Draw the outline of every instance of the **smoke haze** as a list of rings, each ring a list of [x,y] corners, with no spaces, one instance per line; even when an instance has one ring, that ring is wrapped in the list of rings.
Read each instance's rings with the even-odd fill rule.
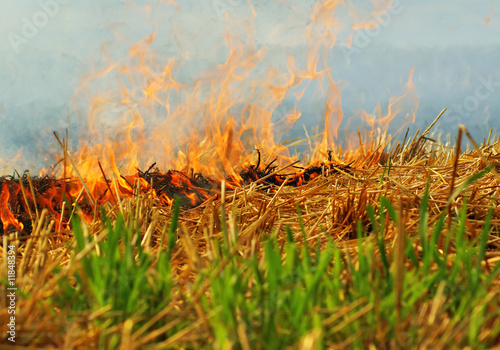
[[[251,55],[262,50],[265,57],[254,74],[258,75],[273,67],[286,73],[288,55],[293,55],[297,66],[303,69],[307,67],[307,54],[313,44],[308,39],[311,17],[316,1],[211,0],[202,2],[191,0],[168,1],[124,0],[111,2],[96,0],[81,2],[75,0],[3,1],[0,22],[0,175],[14,170],[39,169],[52,165],[55,159],[47,155],[51,152],[60,152],[52,132],[63,133],[68,127],[73,148],[77,146],[82,135],[99,138],[99,133],[89,129],[88,118],[91,98],[120,88],[115,74],[100,80],[86,81],[119,60],[125,61],[132,46],[154,34],[150,48],[156,60],[150,64],[160,70],[172,59],[175,66],[175,79],[188,86],[227,60],[229,53],[228,43],[240,37]],[[500,131],[500,71],[498,63],[500,52],[500,21],[492,6],[499,5],[499,1],[420,1],[400,0],[390,3],[389,10],[377,17],[377,30],[352,28],[350,8],[357,7],[361,20],[364,14],[373,16],[374,6],[370,1],[353,1],[337,14],[342,19],[333,30],[337,40],[334,47],[322,47],[319,52],[326,59],[319,64],[328,66],[341,92],[344,119],[339,131],[339,138],[364,126],[357,118],[361,110],[375,111],[378,103],[386,110],[390,97],[400,95],[414,66],[413,82],[420,101],[414,128],[428,125],[445,106],[449,109],[436,128],[444,133],[456,133],[458,124],[465,124],[480,141],[490,130]],[[297,102],[291,94],[273,111],[273,118],[280,118],[297,104],[302,115],[292,130],[286,130],[283,137],[304,136],[303,129],[324,125],[325,104],[321,84],[311,83],[290,91],[297,92],[305,87],[303,98]],[[99,127],[114,128],[117,119],[112,115],[124,112],[116,108],[102,119]],[[402,114],[390,125],[393,131],[400,129],[407,118]],[[152,129],[163,122],[160,111],[149,122]],[[182,103],[183,98],[180,94],[172,103]],[[321,38],[324,33],[313,33],[313,38]]]

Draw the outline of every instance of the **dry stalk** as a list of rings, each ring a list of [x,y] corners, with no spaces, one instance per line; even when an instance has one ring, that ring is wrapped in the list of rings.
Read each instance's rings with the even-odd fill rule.
[[[38,220],[39,216],[38,206],[36,200],[35,192],[33,184],[30,173],[27,173],[27,176],[30,187],[31,192],[34,203],[36,215],[36,219]]]
[[[84,180],[80,174],[77,168],[72,159],[69,155],[68,151],[63,143],[60,139],[56,132],[54,130],[54,134],[59,143],[63,149],[65,154],[67,158],[71,164],[81,183],[86,192],[88,197],[91,202],[93,208],[94,214],[94,220],[96,215],[97,205],[95,200],[91,194]]]
[[[32,223],[32,227],[34,227],[35,223],[35,218],[34,220],[33,216],[28,200],[24,186],[22,177],[21,177],[17,171],[16,172],[19,178],[19,181],[23,197],[24,201],[25,201],[29,216]]]

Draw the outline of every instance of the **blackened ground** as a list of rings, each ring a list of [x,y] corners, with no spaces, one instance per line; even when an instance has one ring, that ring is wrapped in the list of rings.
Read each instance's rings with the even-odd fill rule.
[[[70,195],[68,190],[80,184],[76,181],[66,181],[47,176],[40,178],[36,177],[31,179],[31,186],[26,172],[20,177],[0,177],[0,196],[3,188],[9,190],[8,208],[12,213],[24,226],[24,233],[30,234],[33,230],[31,216],[35,216],[36,210],[48,209],[50,217],[64,212],[63,222],[68,222],[74,199]],[[154,164],[145,171],[138,170],[138,176],[144,179],[152,186],[161,204],[168,205],[175,197],[179,198],[181,205],[187,208],[197,207],[220,190],[220,183],[199,173],[192,172],[188,175],[180,171],[170,170],[162,174]],[[298,171],[293,173],[285,174],[273,174],[277,168],[274,164],[276,159],[267,165],[261,165],[259,160],[258,165],[251,165],[241,171],[240,176],[243,181],[239,183],[233,179],[226,180],[241,186],[261,179],[267,176],[261,183],[273,186],[281,186],[286,181],[286,186],[301,186],[326,172],[333,173],[340,171],[351,172],[350,164],[346,165],[334,164],[330,160],[317,166],[311,166],[304,168],[295,167]],[[92,215],[93,209],[86,196],[82,196],[78,204],[80,208],[85,214]],[[5,234],[3,224],[0,218],[0,235]],[[28,204],[23,196],[21,183],[28,198]],[[69,210],[62,210],[62,206],[65,201]],[[15,231],[15,227],[10,225],[7,231]],[[37,209],[31,191],[33,191],[36,200]]]

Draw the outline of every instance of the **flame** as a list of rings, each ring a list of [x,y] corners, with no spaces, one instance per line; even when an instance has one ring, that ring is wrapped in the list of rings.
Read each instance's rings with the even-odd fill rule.
[[[272,48],[257,45],[256,32],[251,20],[257,13],[248,0],[253,15],[241,22],[232,22],[235,28],[224,36],[228,55],[225,61],[194,77],[183,77],[180,73],[187,57],[165,57],[154,51],[153,44],[158,39],[154,33],[132,46],[127,56],[117,61],[106,57],[107,48],[103,46],[103,61],[109,63],[86,76],[76,95],[89,101],[87,109],[78,109],[78,148],[71,150],[67,139],[63,146],[67,148],[61,166],[51,173],[63,178],[63,182],[53,183],[53,187],[39,195],[36,202],[50,210],[59,219],[64,195],[79,199],[77,205],[91,209],[96,205],[132,196],[135,188],[153,193],[163,205],[170,205],[176,193],[194,206],[209,198],[210,194],[198,186],[194,174],[202,173],[216,183],[225,178],[230,189],[239,186],[244,182],[240,172],[254,163],[256,149],[264,166],[276,158],[275,166],[282,166],[295,160],[286,144],[286,139],[295,124],[304,118],[298,104],[307,89],[315,88],[317,96],[322,96],[321,137],[317,139],[310,138],[306,156],[310,164],[322,162],[329,150],[334,150],[333,159],[340,162],[341,153],[346,159],[360,154],[351,138],[357,139],[356,132],[349,136],[346,152],[339,144],[339,129],[344,120],[341,85],[335,81],[328,53],[345,33],[364,28],[372,29],[382,24],[376,19],[389,10],[392,1],[374,0],[371,12],[363,11],[349,2],[334,0],[321,0],[314,5],[306,32],[299,40],[307,42],[308,52],[302,57],[283,55],[283,65],[269,63],[267,56]],[[404,94],[391,97],[385,114],[379,104],[372,113],[364,111],[355,116],[348,116],[348,123],[355,117],[360,117],[368,127],[363,136],[367,143],[388,131],[389,122],[407,110],[414,122],[418,101],[415,91],[412,68]],[[175,169],[161,176],[148,172],[138,175],[138,169],[146,169],[154,162],[164,171]],[[303,174],[298,174],[293,182],[300,186],[307,181]],[[4,225],[16,225],[12,218],[3,220]],[[7,204],[8,191],[3,191],[1,199]],[[306,179],[312,179],[320,173],[310,173]],[[13,214],[4,208],[2,215]],[[352,42],[352,35],[347,38],[347,43]],[[170,5],[178,6],[172,1],[166,1]]]
[[[376,113],[371,115],[363,111],[364,119],[369,125],[371,131],[379,129],[386,131],[388,128],[392,120],[399,114],[404,111],[408,111],[411,116],[411,123],[415,122],[416,113],[419,105],[415,87],[413,82],[414,66],[411,70],[408,81],[405,86],[406,92],[402,95],[398,97],[392,96],[389,101],[387,114],[383,115],[380,104],[377,104]],[[404,124],[400,127],[403,128]]]
[[[491,0],[491,10],[490,14],[487,18],[483,19],[483,20],[488,27],[491,23],[493,16],[495,8],[494,5],[493,0]]]
[[[2,183],[2,190],[0,194],[0,218],[3,224],[3,232],[5,233],[10,225],[14,226],[17,230],[21,231],[25,228],[23,224],[17,220],[9,208],[9,202],[10,194],[9,189],[6,183]]]
[[[282,139],[303,114],[297,104],[310,84],[316,82],[324,101],[323,130],[321,141],[313,145],[311,161],[320,161],[321,155],[337,147],[339,127],[344,119],[342,104],[341,89],[332,75],[325,49],[334,47],[341,33],[348,28],[354,31],[360,28],[374,28],[382,24],[378,18],[391,9],[392,1],[372,0],[372,10],[368,12],[350,3],[323,0],[317,2],[310,16],[311,23],[306,31],[310,49],[305,62],[298,62],[294,56],[288,55],[285,69],[270,65],[266,61],[267,47],[256,47],[256,32],[248,19],[237,23],[238,29],[226,34],[225,40],[228,51],[227,60],[194,79],[180,79],[177,69],[183,65],[182,57],[160,57],[150,48],[156,39],[154,33],[132,46],[127,56],[86,78],[79,91],[93,96],[88,112],[89,126],[83,125],[80,140],[87,139],[75,155],[77,168],[87,180],[95,182],[90,186],[95,192],[104,185],[95,181],[103,177],[96,162],[100,160],[105,173],[112,173],[118,180],[122,174],[130,175],[156,161],[163,170],[174,169],[187,173],[191,171],[208,175],[219,181],[224,178],[232,180],[230,185],[235,186],[242,181],[239,171],[252,163],[254,150],[258,148],[267,161],[277,158],[277,166],[294,160]],[[404,111],[408,103],[413,104],[412,117],[414,121],[418,101],[412,81],[413,69],[404,94],[390,99],[386,114],[382,114],[382,108],[379,104],[373,114],[362,110],[359,115],[370,128],[364,135],[367,141],[374,138],[379,130],[385,131],[391,120]],[[295,105],[276,118],[274,113],[283,102],[295,99]],[[115,81],[108,90],[102,91],[94,88],[101,81]],[[248,1],[254,18],[255,10]],[[123,190],[128,186],[120,180]]]
[[[303,114],[296,105],[287,111],[275,122],[273,113],[283,101],[291,99],[300,100],[308,84],[316,80],[324,97],[324,131],[322,140],[317,146],[324,152],[335,147],[339,128],[344,118],[342,106],[341,90],[333,78],[322,48],[334,47],[340,31],[346,28],[340,18],[347,10],[354,30],[363,27],[371,28],[380,24],[372,18],[389,10],[391,1],[373,1],[374,11],[366,15],[351,4],[335,1],[318,1],[312,13],[308,36],[311,46],[304,69],[298,67],[293,56],[289,56],[284,71],[266,64],[266,47],[256,48],[254,31],[248,23],[239,23],[244,33],[228,33],[225,38],[229,51],[226,61],[195,79],[192,83],[178,81],[176,71],[183,61],[170,57],[163,66],[150,48],[156,37],[151,35],[131,48],[128,57],[110,65],[86,80],[82,89],[93,86],[92,81],[115,78],[119,87],[98,93],[93,99],[89,111],[88,142],[79,153],[77,164],[86,177],[101,177],[95,173],[97,158],[101,160],[106,171],[112,171],[115,175],[135,173],[136,168],[144,168],[154,161],[163,169],[176,169],[186,172],[191,169],[220,179],[229,177],[236,183],[241,181],[238,170],[251,163],[253,150],[257,148],[270,159],[277,158],[281,165],[292,160],[288,149],[279,142]],[[399,112],[398,107],[408,96],[391,98],[387,115],[376,118],[370,113],[361,112],[361,116],[373,128],[388,124]]]

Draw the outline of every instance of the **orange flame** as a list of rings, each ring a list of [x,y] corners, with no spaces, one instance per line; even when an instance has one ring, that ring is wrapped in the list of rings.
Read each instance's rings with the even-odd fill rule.
[[[3,224],[3,233],[7,232],[7,228],[11,225],[17,228],[17,230],[21,231],[25,228],[23,224],[17,220],[9,208],[9,202],[10,194],[9,189],[6,183],[3,183],[2,188],[0,195],[0,218]]]
[[[493,0],[491,0],[491,10],[490,14],[487,18],[483,19],[483,20],[488,27],[491,23],[493,16],[495,8],[494,5]]]
[[[82,88],[91,87],[93,82],[116,77],[119,88],[98,93],[92,100],[89,116],[90,123],[88,128],[91,141],[83,146],[76,156],[77,167],[87,180],[102,177],[96,165],[97,159],[101,160],[105,172],[112,172],[117,179],[122,174],[129,174],[156,161],[162,169],[176,169],[184,172],[195,171],[218,178],[232,178],[236,183],[241,181],[238,170],[252,162],[252,155],[256,147],[270,159],[278,158],[279,165],[292,161],[289,151],[279,140],[303,114],[296,105],[275,121],[272,114],[285,99],[300,100],[308,84],[316,80],[324,97],[324,128],[322,140],[316,146],[320,151],[311,150],[315,155],[325,154],[327,149],[334,149],[338,138],[338,130],[344,118],[340,89],[332,76],[323,47],[330,48],[334,46],[340,31],[346,28],[340,17],[348,14],[352,29],[380,25],[372,19],[389,8],[391,1],[373,0],[374,12],[365,14],[353,5],[337,1],[318,1],[312,13],[308,36],[311,46],[305,69],[299,68],[293,56],[289,56],[285,71],[265,65],[266,48],[255,48],[255,32],[247,22],[241,24],[246,36],[228,33],[225,38],[229,51],[226,62],[199,76],[192,84],[177,80],[176,68],[183,63],[180,59],[168,58],[164,66],[159,65],[161,58],[154,55],[150,48],[156,36],[152,35],[131,47],[128,57],[118,62],[113,62],[99,73],[86,80]],[[401,105],[413,97],[409,95],[391,98],[387,115],[383,116],[379,105],[376,115],[362,111],[361,116],[372,129],[371,138],[375,129],[386,126],[401,110]],[[410,91],[412,73],[408,85]]]
[[[88,111],[78,112],[83,122],[78,139],[80,146],[76,152],[68,152],[75,166],[61,162],[66,169],[57,171],[66,176],[65,181],[76,176],[75,167],[85,183],[89,194],[84,191],[79,181],[65,182],[63,186],[72,198],[80,197],[79,205],[91,206],[93,201],[99,204],[131,196],[138,181],[141,190],[152,190],[148,181],[134,174],[156,162],[162,170],[175,169],[185,174],[201,173],[218,181],[228,179],[229,189],[242,183],[241,171],[251,165],[257,148],[263,158],[261,164],[269,164],[275,157],[277,167],[294,161],[284,139],[295,123],[300,122],[303,114],[297,105],[310,85],[315,85],[322,98],[322,135],[317,139],[309,138],[308,162],[322,162],[329,149],[339,152],[332,155],[334,160],[340,161],[342,148],[337,145],[340,127],[344,120],[341,85],[335,81],[327,56],[330,49],[335,46],[341,32],[380,25],[374,18],[387,11],[392,2],[385,0],[372,0],[374,10],[367,14],[348,2],[333,0],[320,0],[313,9],[304,39],[308,40],[309,50],[302,60],[291,55],[282,57],[285,68],[270,65],[266,57],[268,48],[256,46],[255,30],[248,19],[238,25],[238,29],[225,35],[228,52],[225,62],[211,68],[194,79],[182,79],[178,69],[184,63],[182,57],[162,57],[150,48],[156,37],[151,35],[132,46],[127,57],[119,61],[112,61],[100,71],[90,74],[81,85],[78,96],[85,96],[91,102]],[[369,142],[387,131],[390,121],[408,109],[414,122],[418,101],[413,83],[412,69],[404,94],[399,97],[391,96],[386,114],[378,104],[372,114],[361,110],[360,116],[369,129],[364,133],[365,141]],[[193,185],[193,178],[172,173],[171,180],[181,194],[194,205],[200,201],[209,198],[209,194]],[[55,187],[40,196],[39,202],[59,216],[62,195],[60,189]],[[155,191],[163,204],[171,204],[173,196],[165,192]],[[344,160],[350,150],[354,156],[358,145],[349,138],[348,152],[344,152]],[[100,84],[112,80],[112,87]],[[299,176],[297,184],[306,182]],[[248,0],[254,17],[256,13]],[[292,105],[285,110],[281,110],[286,105]]]

